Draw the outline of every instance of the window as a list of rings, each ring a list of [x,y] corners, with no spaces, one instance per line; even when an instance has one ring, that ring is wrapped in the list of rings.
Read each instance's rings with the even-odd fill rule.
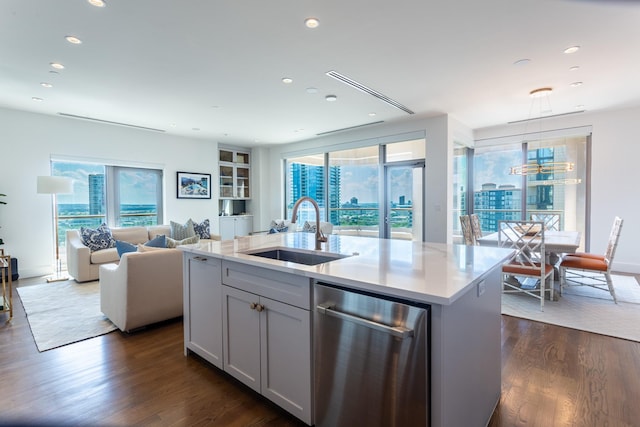
[[[379,165],[379,146],[374,146],[366,147],[334,152],[329,153],[329,167],[335,178],[329,188],[331,221],[334,225],[335,232],[342,234],[354,234],[372,236],[379,236],[379,184],[380,180]]]
[[[133,168],[87,163],[52,161],[52,175],[71,177],[74,181],[74,193],[57,195],[58,221],[58,244],[60,248],[60,254],[65,254],[66,230],[84,227],[95,228],[104,222],[111,227],[145,226],[163,223],[162,171],[154,169]]]
[[[321,220],[325,222],[326,218],[325,200],[326,198],[325,183],[325,177],[324,154],[319,154],[287,159],[286,164],[286,206],[287,218],[291,217],[293,206],[298,199],[304,196],[310,197],[317,201],[320,209]],[[311,205],[304,203],[298,212],[299,217],[295,220],[299,223],[304,223],[304,221],[315,221],[315,211]]]
[[[479,215],[484,233],[497,232],[498,220],[528,220],[532,214],[547,213],[560,216],[560,229],[581,231],[588,243],[586,232],[587,202],[586,176],[587,172],[587,137],[560,138],[534,141],[492,147],[475,148],[473,169],[474,189],[474,212]],[[529,168],[527,173],[512,173],[512,168],[521,168],[524,163]],[[543,168],[536,170],[537,164]]]

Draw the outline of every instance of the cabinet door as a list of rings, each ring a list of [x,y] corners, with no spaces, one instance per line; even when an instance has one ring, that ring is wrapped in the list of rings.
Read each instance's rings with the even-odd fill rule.
[[[250,234],[252,230],[252,224],[253,218],[249,216],[242,216],[236,218],[235,227],[235,236],[246,236]]]
[[[234,239],[235,235],[235,218],[227,216],[223,216],[219,218],[220,230],[220,235],[222,240],[229,240]]]
[[[222,198],[229,198],[229,199],[234,197],[234,167],[230,165],[219,165],[219,197]]]
[[[235,169],[236,179],[235,177],[236,187],[236,197],[246,199],[250,198],[250,171],[249,167],[241,166],[236,166]]]
[[[261,313],[261,392],[264,396],[305,422],[311,425],[311,333],[310,312],[287,304],[261,297],[260,302],[265,308]]]
[[[259,303],[259,296],[223,285],[223,321],[224,363],[225,371],[256,391],[260,393],[260,312],[251,306]]]
[[[208,361],[219,368],[223,368],[222,312],[221,260],[201,256],[185,255],[186,273],[184,291],[184,319],[185,341],[185,354],[188,348],[195,352]]]

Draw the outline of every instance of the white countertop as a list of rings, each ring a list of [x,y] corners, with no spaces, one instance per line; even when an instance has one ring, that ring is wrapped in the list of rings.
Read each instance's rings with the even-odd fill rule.
[[[215,257],[279,271],[297,274],[383,295],[395,296],[420,302],[450,305],[470,288],[483,279],[488,271],[505,261],[513,251],[506,249],[488,247],[440,244],[348,236],[328,235],[328,242],[322,244],[322,252],[338,253],[352,256],[313,266],[269,259],[243,253],[263,248],[280,247],[314,250],[314,234],[298,232],[242,237],[234,240],[214,241],[182,246],[178,249],[198,255]]]

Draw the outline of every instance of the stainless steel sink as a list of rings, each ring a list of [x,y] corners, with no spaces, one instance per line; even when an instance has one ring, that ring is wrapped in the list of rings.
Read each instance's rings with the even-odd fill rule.
[[[315,265],[333,261],[350,256],[336,253],[321,253],[296,249],[284,248],[268,248],[244,253],[250,255],[277,260],[308,265]]]

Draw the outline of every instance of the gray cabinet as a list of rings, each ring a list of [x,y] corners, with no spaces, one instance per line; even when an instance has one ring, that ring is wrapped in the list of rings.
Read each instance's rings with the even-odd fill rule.
[[[311,413],[311,346],[310,279],[303,277],[226,261],[223,264],[223,347],[225,369],[228,373],[309,424],[312,424]]]
[[[219,218],[220,222],[220,235],[222,240],[229,240],[233,239],[237,236],[247,236],[252,232],[253,226],[253,215],[241,215],[239,216],[223,216]]]
[[[190,254],[185,252],[183,256],[184,272],[184,347],[185,355],[191,350],[218,368],[223,368],[222,310],[221,259]]]

